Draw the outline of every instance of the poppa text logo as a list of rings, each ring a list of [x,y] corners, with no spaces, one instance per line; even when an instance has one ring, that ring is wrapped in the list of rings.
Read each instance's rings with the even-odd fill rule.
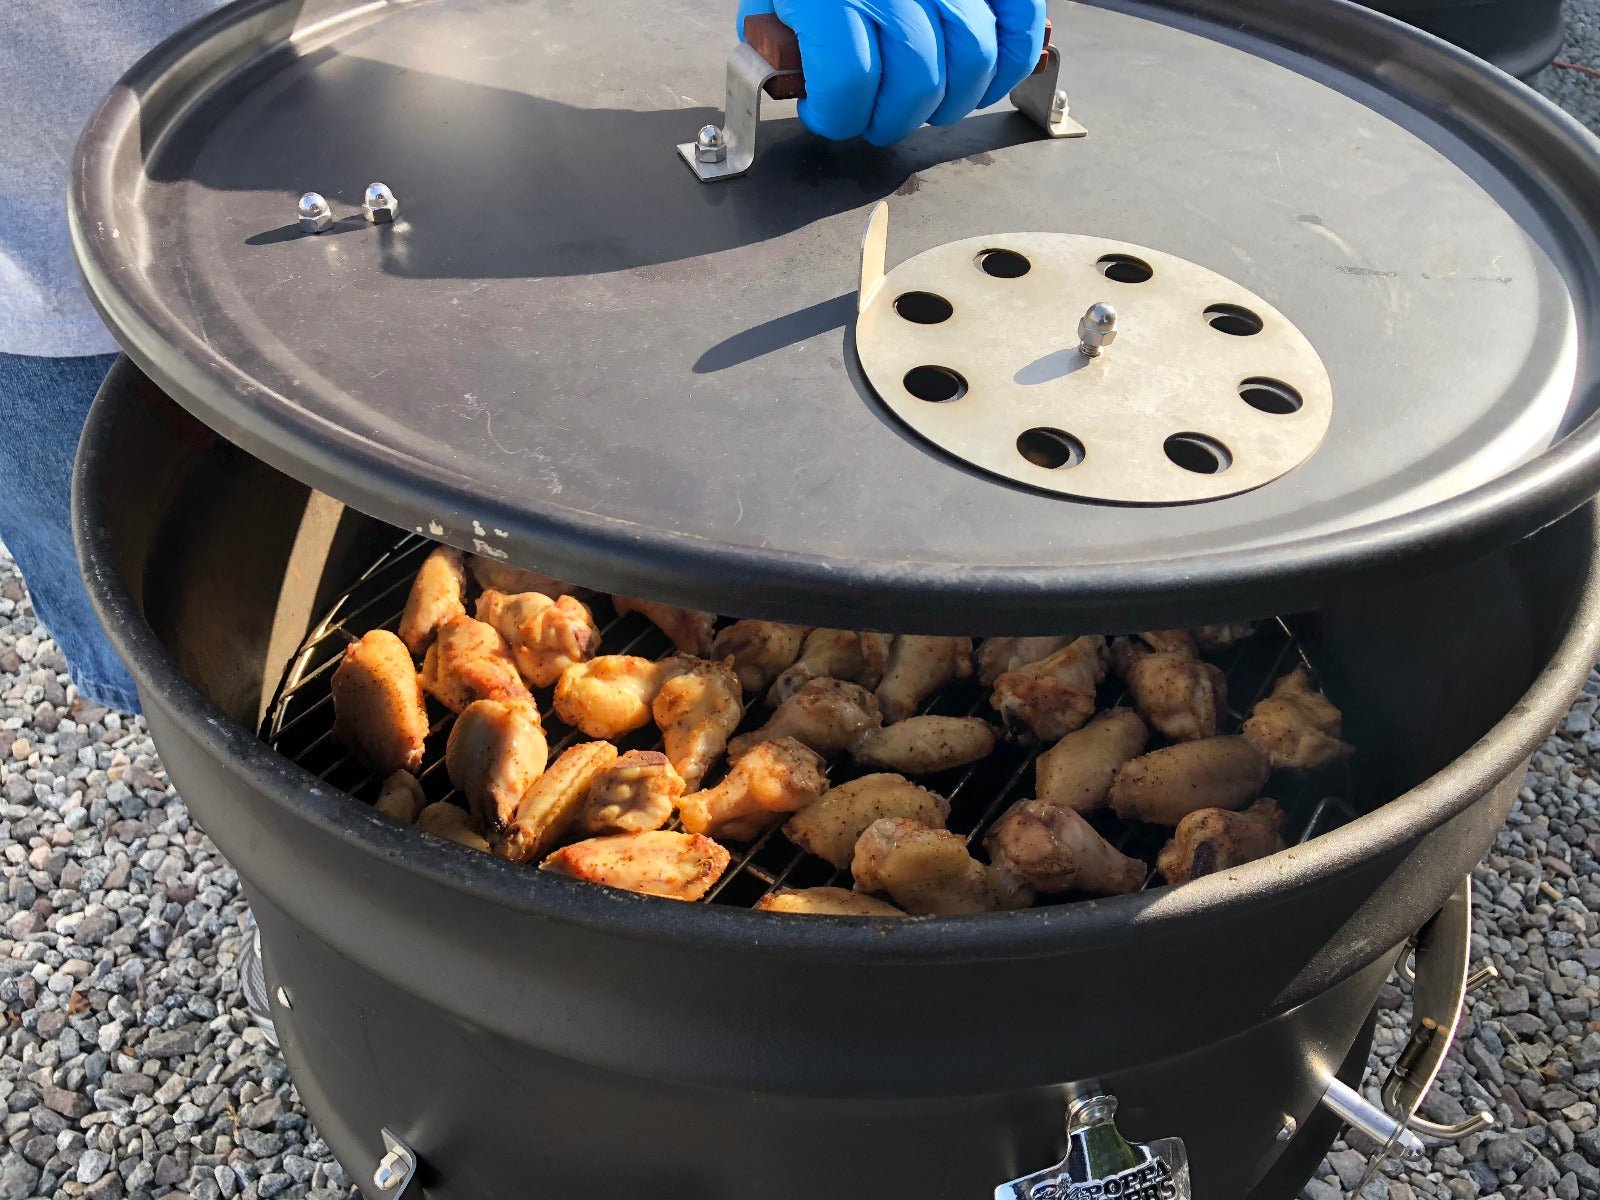
[[[1095,1180],[1079,1182],[1063,1179],[1041,1181],[1029,1190],[1029,1200],[1178,1200],[1179,1190],[1170,1165],[1161,1159],[1153,1159],[1137,1167]]]

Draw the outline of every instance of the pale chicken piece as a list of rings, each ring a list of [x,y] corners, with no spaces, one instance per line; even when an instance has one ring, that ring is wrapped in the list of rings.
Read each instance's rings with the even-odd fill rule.
[[[673,900],[694,901],[702,898],[725,872],[731,858],[727,850],[708,837],[671,831],[647,831],[587,839],[559,849],[544,860],[541,869],[591,883]]]
[[[718,632],[713,640],[712,657],[718,660],[730,657],[746,693],[758,693],[767,688],[782,672],[793,664],[800,653],[807,631],[804,627],[760,620],[739,620]]]
[[[423,809],[417,818],[416,828],[472,849],[486,852],[490,850],[490,844],[477,827],[471,815],[457,805],[447,802],[436,802]]]
[[[1189,813],[1179,822],[1173,837],[1157,856],[1157,868],[1169,884],[1178,884],[1265,857],[1285,848],[1282,835],[1283,815],[1273,799],[1263,798],[1241,812],[1209,807]]]
[[[423,790],[415,776],[408,771],[396,771],[384,780],[373,809],[405,824],[415,824],[421,812],[427,804]]]
[[[484,699],[508,700],[517,699],[531,700],[531,693],[522,678],[505,640],[492,626],[464,615],[449,620],[441,626],[423,661],[422,683],[428,694],[447,708],[459,713],[474,701]]]
[[[560,720],[593,738],[614,739],[641,727],[650,720],[652,703],[668,675],[666,664],[631,655],[606,655],[570,666],[562,674],[554,691],[553,708]]]
[[[983,639],[979,644],[974,656],[980,684],[990,688],[1001,675],[1046,658],[1070,643],[1073,639],[1070,635],[1029,637],[994,637]]]
[[[859,684],[870,690],[876,688],[882,679],[893,639],[890,635],[823,628],[811,630],[805,638],[798,659],[777,677],[767,695],[767,703],[775,708],[793,695],[812,678],[829,677]]]
[[[597,741],[572,746],[561,754],[521,797],[512,819],[493,846],[493,853],[516,862],[527,862],[545,856],[560,842],[583,809],[590,788],[596,777],[618,759],[618,751],[609,742]]]
[[[742,687],[730,663],[676,655],[663,664],[667,675],[652,704],[652,714],[662,734],[663,750],[689,790],[697,789],[711,767],[727,748],[728,740],[743,718]]]
[[[791,817],[783,828],[784,835],[798,847],[840,869],[849,868],[859,836],[876,821],[889,817],[909,819],[931,827],[943,828],[950,812],[947,799],[919,786],[897,774],[881,773],[863,776],[832,789]]]
[[[1179,629],[1147,631],[1136,635],[1139,641],[1152,651],[1160,653],[1167,652],[1184,654],[1193,657],[1198,656],[1199,648],[1194,636],[1190,631]],[[1115,646],[1112,651],[1115,657]]]
[[[434,548],[423,561],[412,584],[397,632],[413,657],[420,659],[432,642],[439,627],[446,621],[466,614],[464,598],[466,577],[462,553],[454,548],[442,545]]]
[[[508,594],[535,592],[551,597],[572,594],[581,597],[590,593],[590,589],[582,588],[548,575],[519,568],[486,556],[473,554],[467,556],[467,566],[473,578],[482,589],[499,591]]]
[[[824,794],[828,786],[821,757],[794,739],[785,738],[759,744],[733,763],[726,777],[715,787],[684,796],[678,803],[682,824],[689,832],[739,841],[753,840],[788,814],[802,809]]]
[[[624,754],[597,775],[591,784],[582,810],[575,823],[575,830],[589,836],[653,831],[666,825],[678,800],[685,792],[685,784],[664,754],[657,751],[632,750]]]
[[[1109,793],[1112,811],[1125,819],[1175,826],[1186,814],[1207,807],[1238,809],[1259,792],[1271,772],[1267,757],[1245,737],[1233,735],[1179,743],[1132,759],[1118,771]]]
[[[1336,706],[1312,686],[1309,674],[1303,665],[1276,681],[1270,695],[1257,703],[1242,728],[1243,733],[1268,756],[1274,768],[1307,770],[1326,766],[1342,760],[1354,752],[1354,747],[1340,740],[1342,715]]]
[[[875,692],[886,724],[892,724],[912,716],[929,697],[952,680],[969,676],[972,672],[973,643],[971,638],[910,635],[894,637],[883,677]]]
[[[1213,652],[1228,648],[1256,634],[1256,627],[1249,623],[1226,623],[1201,626],[1192,631],[1200,648],[1209,652]]]
[[[613,594],[613,605],[619,615],[636,612],[644,616],[671,639],[678,651],[684,654],[704,658],[711,654],[716,616],[710,613],[678,608],[663,604]]]
[[[738,758],[758,743],[791,736],[827,758],[851,747],[862,734],[879,726],[882,720],[877,699],[861,685],[823,677],[808,681],[799,691],[779,705],[763,726],[736,738],[729,744],[730,757]]]
[[[401,770],[415,772],[421,765],[429,727],[422,687],[410,654],[399,638],[388,630],[378,629],[367,632],[359,641],[347,646],[330,682],[334,709],[333,737],[374,771],[385,776]]]
[[[1002,675],[996,682],[990,702],[1009,728],[1026,727],[1040,741],[1054,742],[1083,725],[1094,712],[1096,691],[1108,671],[1109,655],[1104,637],[1092,635],[1078,638],[1045,659]]]
[[[1127,685],[1134,706],[1151,726],[1172,740],[1185,741],[1216,736],[1220,719],[1226,711],[1226,677],[1220,668],[1199,658],[1188,641],[1189,649],[1155,650],[1130,639],[1118,639],[1112,650],[1113,661]]]
[[[947,915],[991,912],[1027,907],[1032,901],[1032,890],[972,857],[962,837],[943,828],[935,829],[912,819],[890,817],[877,820],[862,833],[855,847],[851,868],[856,891],[885,893],[905,912],[916,915]]]
[[[1142,753],[1148,740],[1148,731],[1142,719],[1132,709],[1119,708],[1100,714],[1081,729],[1068,734],[1035,760],[1036,795],[1040,801],[1068,806],[1084,814],[1104,807],[1115,776],[1124,764]]]
[[[568,666],[591,659],[599,647],[601,634],[588,607],[570,594],[554,599],[537,592],[510,594],[486,589],[477,600],[476,618],[493,626],[508,643],[519,672],[531,687],[544,687],[555,683]]]
[[[445,760],[448,779],[465,799],[479,829],[492,838],[500,837],[515,815],[523,795],[547,768],[548,746],[535,702],[530,699],[478,700],[467,706],[455,721],[448,737]]]
[[[997,744],[997,732],[991,724],[981,718],[932,715],[920,715],[862,733],[851,749],[852,755],[858,764],[909,774],[926,774],[951,769],[977,761],[989,755]]]
[[[992,866],[1044,894],[1074,891],[1097,895],[1115,895],[1138,891],[1148,872],[1143,862],[1123,854],[1108,843],[1076,809],[1064,804],[1032,799],[1016,802],[998,821],[985,841]]]
[[[783,888],[762,897],[754,907],[759,911],[806,915],[885,917],[906,917],[906,913],[887,902],[838,887],[814,887],[803,889]]]

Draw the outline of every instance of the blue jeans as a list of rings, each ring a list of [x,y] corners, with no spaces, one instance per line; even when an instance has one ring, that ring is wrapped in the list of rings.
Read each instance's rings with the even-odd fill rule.
[[[0,354],[0,538],[22,571],[37,615],[62,650],[78,692],[91,701],[126,712],[139,712],[135,684],[107,639],[90,605],[74,555],[70,509],[71,478],[77,445],[91,403],[115,355],[70,358],[48,358]]]

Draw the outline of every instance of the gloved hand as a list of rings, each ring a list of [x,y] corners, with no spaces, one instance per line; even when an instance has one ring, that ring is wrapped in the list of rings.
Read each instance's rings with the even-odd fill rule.
[[[741,38],[747,15],[773,12],[797,34],[808,94],[797,107],[800,118],[815,134],[835,140],[862,136],[878,146],[894,143],[925,122],[940,125],[955,123],[973,109],[995,103],[1031,72],[1041,54],[1045,17],[1045,0],[741,0],[737,21]]]

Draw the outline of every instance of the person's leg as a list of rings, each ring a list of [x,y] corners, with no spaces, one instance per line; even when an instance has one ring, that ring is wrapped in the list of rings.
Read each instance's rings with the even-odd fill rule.
[[[71,479],[76,449],[89,407],[114,355],[75,358],[40,358],[0,354],[0,539],[20,567],[39,618],[65,654],[74,683],[85,698],[127,712],[139,711],[134,683],[104,634],[90,604],[79,573],[73,547],[70,508]]]

